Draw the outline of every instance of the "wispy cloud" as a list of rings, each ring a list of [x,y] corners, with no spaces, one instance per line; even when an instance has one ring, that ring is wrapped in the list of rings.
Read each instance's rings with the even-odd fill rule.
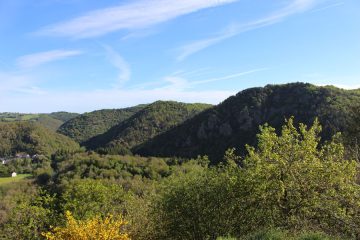
[[[34,81],[35,83],[34,77],[27,75],[20,74],[11,72],[0,72],[0,98],[5,96],[10,93],[14,94],[18,93],[33,94],[37,95],[38,94],[43,94],[46,92],[44,91],[38,87],[34,86]]]
[[[177,17],[195,12],[203,9],[222,5],[237,1],[238,0],[183,0],[179,1],[167,0],[138,0],[134,1],[131,1],[127,4],[111,7],[90,12],[73,19],[43,28],[37,33],[48,35],[59,36],[63,36],[75,38],[86,38],[99,36],[119,30],[134,30],[147,27],[167,21],[171,20]]]
[[[311,11],[313,13],[323,11],[331,8],[338,7],[346,4],[344,3],[346,2],[340,1],[342,2],[337,2],[327,5],[323,7],[317,8]]]
[[[235,73],[224,76],[219,77],[200,80],[194,81],[192,81],[187,78],[180,72],[178,72],[172,75],[168,76],[167,75],[164,79],[165,86],[163,86],[156,89],[179,89],[183,90],[195,87],[197,85],[210,83],[215,82],[228,80],[241,78],[242,77],[251,74],[264,71],[269,70],[269,68],[255,68],[257,69],[253,69],[246,71]],[[188,72],[184,72],[185,74]]]
[[[211,73],[211,69],[207,67],[203,67],[205,68],[201,68],[189,71],[180,70],[175,72],[172,74],[171,75],[175,76],[192,77],[196,77],[205,75],[209,75]]]
[[[168,90],[183,90],[189,87],[189,81],[186,79],[182,77],[176,76],[168,76],[164,78],[166,85],[164,86],[157,89]]]
[[[77,50],[51,50],[53,51],[49,51],[31,54],[19,57],[17,60],[17,66],[21,68],[32,68],[40,65],[59,60],[78,55],[82,54],[82,52]]]
[[[240,33],[238,28],[234,26],[230,26],[220,33],[218,34],[214,37],[212,37],[205,39],[198,40],[180,47],[180,54],[176,57],[177,61],[182,61],[186,59],[189,56],[195,53],[207,48],[224,40],[232,37]]]
[[[106,50],[107,56],[111,64],[117,69],[119,73],[118,74],[117,83],[116,81],[115,87],[117,87],[121,86],[126,82],[130,80],[131,74],[131,70],[129,65],[120,54],[115,51],[114,50],[114,49],[109,46],[103,45],[104,49]]]
[[[285,6],[285,7],[262,18],[243,24],[235,24],[231,25],[224,30],[220,32],[214,36],[208,38],[195,41],[187,44],[183,46],[178,49],[179,53],[176,58],[178,61],[182,61],[188,57],[200,51],[218,43],[235,36],[241,33],[271,25],[282,21],[286,18],[294,14],[301,13],[310,9],[315,6],[318,0],[294,0],[289,4]]]
[[[269,70],[269,68],[256,68],[258,69],[254,69],[229,75],[216,78],[212,78],[198,81],[195,81],[191,83],[193,85],[204,84],[212,82],[227,80],[237,78],[254,73],[264,71]]]
[[[4,92],[11,91],[28,86],[28,83],[30,79],[29,77],[12,73],[2,72],[0,72],[0,94],[1,96]]]

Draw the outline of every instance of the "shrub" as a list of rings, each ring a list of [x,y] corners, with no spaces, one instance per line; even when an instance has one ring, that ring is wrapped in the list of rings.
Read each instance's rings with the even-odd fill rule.
[[[104,218],[98,216],[87,220],[76,220],[68,210],[66,213],[66,227],[55,227],[52,231],[41,233],[47,240],[88,240],[92,239],[115,240],[128,240],[129,238],[127,233],[125,233],[124,228],[126,223],[122,218],[116,219],[110,215]]]

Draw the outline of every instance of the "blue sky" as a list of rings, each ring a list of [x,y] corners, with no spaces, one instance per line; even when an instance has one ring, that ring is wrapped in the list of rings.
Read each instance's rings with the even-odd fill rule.
[[[272,1],[256,0],[86,0],[0,0],[0,111],[23,112],[48,112],[60,110],[82,112],[105,108],[119,108],[160,100],[174,100],[186,102],[204,102],[216,104],[245,88],[299,81],[322,85],[334,85],[344,88],[360,88],[360,0],[276,0]]]

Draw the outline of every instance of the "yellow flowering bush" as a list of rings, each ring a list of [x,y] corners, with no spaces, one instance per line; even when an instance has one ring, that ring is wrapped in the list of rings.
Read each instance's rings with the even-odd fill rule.
[[[128,223],[122,219],[115,219],[110,214],[107,218],[96,217],[86,220],[77,220],[72,216],[71,212],[67,211],[66,214],[66,227],[57,227],[53,228],[51,232],[41,233],[47,240],[93,240],[97,239],[106,240],[130,240],[128,234],[124,232],[124,226]]]

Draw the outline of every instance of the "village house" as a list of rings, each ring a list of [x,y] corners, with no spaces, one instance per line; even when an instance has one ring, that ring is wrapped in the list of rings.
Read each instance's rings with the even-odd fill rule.
[[[17,158],[30,158],[30,155],[26,153],[18,153],[14,156]]]

